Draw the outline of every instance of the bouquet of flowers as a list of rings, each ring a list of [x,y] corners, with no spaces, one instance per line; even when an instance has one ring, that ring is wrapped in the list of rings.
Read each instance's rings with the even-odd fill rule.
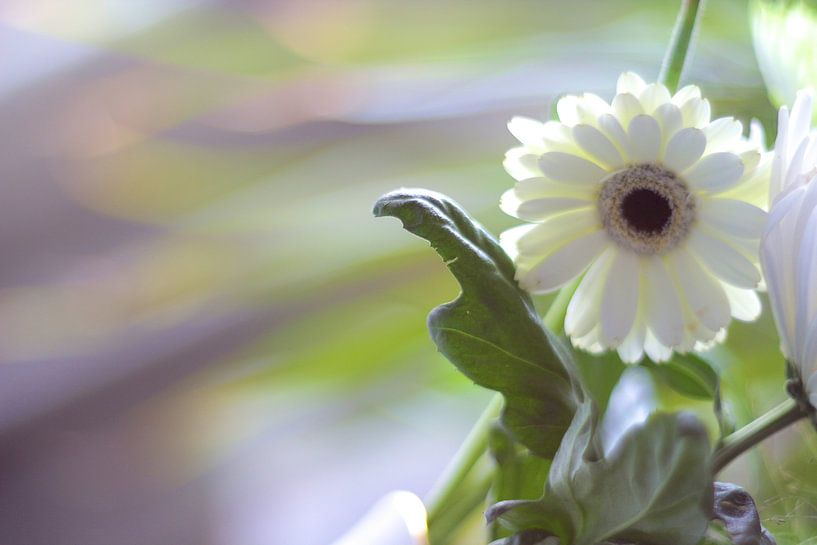
[[[804,418],[817,423],[817,132],[810,129],[813,97],[807,90],[799,92],[791,108],[781,107],[773,149],[766,149],[764,130],[756,121],[747,133],[734,117],[713,118],[709,103],[696,85],[678,86],[702,9],[696,0],[684,0],[658,82],[650,83],[630,71],[619,76],[611,101],[591,93],[560,97],[553,120],[511,119],[509,129],[521,144],[506,153],[504,167],[517,182],[499,199],[502,210],[523,222],[495,239],[450,198],[428,190],[401,189],[383,196],[375,205],[375,215],[398,217],[406,230],[429,241],[461,285],[460,297],[431,311],[427,324],[436,347],[470,380],[499,393],[472,432],[432,499],[426,502],[428,540],[434,545],[445,543],[465,513],[484,502],[489,539],[498,545],[631,543],[645,545],[694,545],[700,543],[773,544],[776,540],[762,525],[754,501],[739,485],[719,482],[718,473],[738,456],[781,429]],[[717,369],[705,351],[724,340],[730,320],[753,321],[763,313],[759,291],[766,291],[788,369],[780,369],[780,388],[789,392],[786,402],[737,430],[722,409]],[[674,377],[679,391],[702,389],[709,394],[719,430],[715,437],[691,412],[627,414],[610,428],[588,383],[587,368],[576,362],[614,358]],[[468,474],[487,450],[493,461],[487,481],[464,487]],[[544,319],[537,312],[532,295],[556,294]],[[426,525],[421,524],[416,539],[425,540]]]

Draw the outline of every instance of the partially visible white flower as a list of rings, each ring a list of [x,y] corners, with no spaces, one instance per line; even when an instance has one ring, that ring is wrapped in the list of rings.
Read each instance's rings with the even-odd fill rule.
[[[754,46],[758,64],[771,99],[776,105],[789,104],[795,97],[798,89],[817,85],[817,49],[814,45],[814,37],[817,33],[817,12],[812,3],[802,1],[794,2],[771,0],[752,0],[751,5],[751,23]]]
[[[812,405],[817,407],[817,132],[810,130],[812,107],[812,94],[800,92],[790,113],[785,106],[780,109],[778,135],[775,146],[770,189],[771,208],[761,246],[761,258],[773,313],[781,341],[781,348],[787,360],[793,364],[804,383]]]
[[[351,529],[343,536],[332,545],[428,545],[427,515],[423,503],[415,494],[405,491],[395,491],[387,495],[375,504],[369,512]]]
[[[758,247],[766,216],[764,211],[768,178],[755,172],[762,158],[755,144],[742,136],[742,123],[729,117],[711,120],[710,105],[695,86],[686,86],[673,95],[661,84],[646,84],[639,76],[627,72],[618,79],[617,93],[610,104],[596,95],[565,96],[557,103],[558,121],[543,122],[515,117],[509,124],[510,132],[523,144],[507,152],[504,167],[518,182],[500,200],[504,212],[531,223],[502,233],[501,244],[515,261],[519,285],[534,293],[549,293],[578,278],[582,278],[567,308],[564,327],[575,346],[595,352],[614,347],[625,362],[637,362],[645,353],[656,362],[669,359],[673,351],[701,349],[723,339],[730,319],[753,320],[760,314]]]

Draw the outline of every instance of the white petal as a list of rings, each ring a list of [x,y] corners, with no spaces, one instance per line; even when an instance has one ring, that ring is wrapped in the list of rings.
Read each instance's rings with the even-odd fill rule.
[[[745,238],[760,238],[766,223],[767,214],[759,208],[743,201],[733,199],[717,198],[710,198],[706,199],[699,199],[698,213],[700,219],[719,230],[736,237]]]
[[[503,166],[508,174],[517,180],[521,180],[542,175],[538,165],[539,155],[530,152],[529,148],[521,147],[517,147],[511,149],[506,152]]]
[[[685,321],[685,328],[687,332],[697,338],[701,338],[701,334],[696,327],[698,319],[709,330],[716,331],[726,326],[730,320],[730,308],[728,299],[719,281],[703,269],[695,257],[691,255],[685,250],[677,250],[667,256],[669,267],[677,284],[682,288],[684,297],[694,320]]]
[[[630,158],[634,161],[645,163],[658,161],[661,143],[661,133],[657,121],[651,116],[642,114],[633,118],[629,125],[628,130]]]
[[[530,118],[519,116],[512,118],[508,124],[508,128],[512,135],[518,139],[522,143],[529,146],[538,147],[543,147],[545,130],[542,122]]]
[[[809,400],[812,406],[817,410],[817,370],[808,378],[806,385],[806,390],[809,395]]]
[[[726,283],[721,284],[729,300],[732,316],[736,319],[749,322],[753,321],[759,317],[762,309],[760,298],[754,290],[750,290],[738,288]]]
[[[680,130],[670,139],[667,145],[663,163],[668,168],[677,173],[683,172],[698,160],[702,155],[706,146],[706,138],[701,130],[689,127]]]
[[[634,95],[627,93],[622,93],[615,96],[612,103],[612,107],[615,115],[623,127],[624,126],[628,126],[633,117],[644,113],[641,104]]]
[[[547,220],[543,223],[535,225],[516,239],[515,244],[519,252],[524,255],[541,256],[547,255],[554,249],[565,242],[592,231],[598,230],[600,227],[597,215],[594,210],[586,209],[578,209]]]
[[[806,187],[799,187],[780,195],[779,199],[772,207],[768,215],[765,232],[767,234],[779,227],[780,223],[795,209],[799,207],[806,191]]]
[[[680,106],[685,126],[690,126],[698,128],[703,128],[710,122],[710,106],[708,100],[693,97],[689,99]]]
[[[554,290],[562,286],[582,273],[587,267],[601,252],[608,243],[605,231],[597,231],[574,240],[566,244],[536,265],[523,277],[518,279],[523,288],[534,293],[546,293]]]
[[[520,239],[524,237],[531,231],[540,226],[537,224],[526,224],[511,228],[502,232],[499,238],[500,245],[512,260],[516,260],[519,254],[518,245]]]
[[[754,265],[729,244],[720,239],[705,233],[700,229],[694,229],[688,239],[690,248],[706,265],[710,271],[722,280],[742,288],[753,289],[757,287],[761,279],[761,275]]]
[[[590,200],[594,198],[594,188],[583,185],[564,183],[554,181],[544,177],[533,177],[518,181],[513,188],[518,199],[525,200],[547,197],[570,197]]]
[[[588,270],[571,299],[567,307],[564,326],[566,333],[573,338],[585,337],[598,325],[604,281],[616,251],[611,248],[602,253],[593,263]]]
[[[560,122],[551,120],[543,124],[542,129],[542,138],[544,142],[544,149],[534,148],[528,144],[528,148],[539,153],[546,151],[575,151],[576,147],[573,141],[571,129]]]
[[[707,153],[729,149],[734,149],[741,137],[742,133],[742,124],[733,118],[729,117],[714,120],[702,129],[707,138]]]
[[[549,152],[542,155],[539,159],[539,165],[544,174],[548,177],[556,181],[561,182],[587,184],[594,184],[598,182],[607,175],[606,171],[592,162],[572,154],[560,152]]]
[[[752,119],[750,123],[749,138],[748,138],[750,145],[755,148],[766,151],[766,140],[764,127],[758,119]]]
[[[748,150],[740,153],[739,155],[744,166],[744,175],[751,175],[758,166],[762,158],[761,153],[756,150]]]
[[[576,107],[579,118],[579,123],[595,125],[600,116],[611,112],[611,106],[599,96],[592,93],[584,93],[579,98]]]
[[[620,154],[609,138],[592,125],[580,124],[573,127],[573,135],[576,143],[596,161],[608,167],[617,167],[622,166],[623,162]]]
[[[700,89],[694,85],[687,85],[679,90],[673,95],[672,100],[673,104],[680,107],[691,98],[695,98],[700,99],[701,95]]]
[[[601,310],[601,333],[602,341],[606,346],[615,347],[621,343],[630,331],[635,320],[638,303],[640,272],[639,258],[636,254],[626,251],[618,251],[609,271],[605,285]]]
[[[794,239],[796,246],[794,252],[796,262],[795,274],[797,310],[796,319],[799,327],[802,331],[802,324],[815,324],[808,326],[817,328],[817,203],[810,202],[808,191],[800,210]],[[804,333],[798,333],[798,342],[803,342]],[[812,361],[812,354],[805,355],[807,361]],[[804,227],[799,226],[803,219],[806,219]]]
[[[666,87],[659,83],[653,83],[646,86],[638,96],[645,113],[652,114],[660,105],[670,102],[671,98],[670,94]]]
[[[646,86],[646,84],[640,76],[633,72],[625,72],[620,75],[617,82],[616,94],[627,93],[638,96]]]
[[[599,341],[599,333],[600,327],[597,325],[591,332],[584,336],[580,337],[573,337],[571,340],[574,346],[593,353],[601,353],[606,349]]]
[[[606,114],[599,117],[598,121],[600,130],[607,136],[616,147],[619,152],[626,152],[628,148],[628,143],[629,141],[626,133],[618,119],[613,114]]]
[[[543,198],[530,200],[520,201],[516,200],[512,189],[503,195],[500,205],[505,212],[520,219],[533,222],[540,222],[552,215],[582,208],[589,208],[593,203],[589,201],[580,199],[560,197]],[[510,199],[506,197],[510,194]]]
[[[661,129],[661,135],[662,145],[665,146],[672,136],[676,134],[682,127],[682,115],[678,107],[671,103],[667,102],[658,107],[653,114],[659,122]]]
[[[817,371],[817,317],[814,317],[808,325],[804,327],[805,331],[803,337],[803,348],[801,351],[801,361],[795,362],[798,366],[801,376],[804,380]]]
[[[580,122],[579,116],[577,111],[578,97],[574,95],[567,95],[560,98],[557,102],[556,108],[558,117],[560,122],[570,127]]]
[[[657,338],[661,343],[670,347],[678,346],[683,338],[683,319],[678,290],[671,279],[661,258],[656,255],[645,260],[645,270],[647,313],[647,322]]]
[[[744,170],[744,166],[739,157],[733,153],[719,152],[704,157],[683,174],[683,178],[691,185],[698,190],[716,193],[727,189],[739,181]]]
[[[786,170],[788,141],[788,127],[789,119],[787,107],[784,106],[779,109],[778,116],[778,131],[775,142],[770,182],[769,195],[769,204],[773,204],[783,189],[782,185]]]
[[[630,364],[638,363],[643,358],[644,352],[644,345],[647,329],[643,318],[637,318],[630,332],[619,346],[617,351],[622,362]]]
[[[672,349],[662,344],[648,328],[645,340],[645,347],[644,345],[645,352],[650,359],[655,362],[659,362],[668,361],[672,355]]]
[[[809,131],[812,115],[812,106],[813,98],[810,92],[798,92],[789,117],[789,132],[790,138],[798,141],[805,137]]]

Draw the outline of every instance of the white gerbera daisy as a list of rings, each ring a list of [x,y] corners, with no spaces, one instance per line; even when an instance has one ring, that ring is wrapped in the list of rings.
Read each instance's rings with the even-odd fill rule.
[[[760,314],[760,301],[755,291],[761,279],[757,257],[759,240],[767,216],[760,207],[748,203],[744,189],[757,186],[754,172],[761,158],[757,149],[742,137],[742,124],[730,117],[710,121],[710,106],[694,85],[685,87],[672,96],[662,84],[647,84],[635,74],[625,73],[618,79],[617,94],[610,104],[596,95],[566,96],[557,102],[558,121],[541,122],[517,117],[508,124],[511,132],[523,145],[508,151],[504,165],[518,183],[502,196],[501,207],[508,214],[531,223],[503,232],[500,242],[516,263],[519,285],[534,293],[552,292],[584,274],[566,310],[565,330],[576,346],[595,352],[615,347],[624,361],[637,362],[645,353],[656,362],[668,359],[674,350],[685,351],[722,339],[731,317],[750,321]]]
[[[799,93],[790,114],[786,107],[780,108],[777,140],[775,145],[770,192],[771,208],[761,247],[761,258],[766,279],[771,305],[781,340],[781,349],[788,360],[793,364],[804,383],[811,404],[817,408],[817,132],[810,131],[812,96],[806,93]]]

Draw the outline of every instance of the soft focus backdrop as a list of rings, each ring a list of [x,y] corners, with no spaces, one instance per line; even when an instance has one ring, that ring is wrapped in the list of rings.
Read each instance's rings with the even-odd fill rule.
[[[0,4],[0,455],[0,541],[6,545],[324,545],[336,538],[385,493],[399,487],[425,496],[490,396],[458,374],[435,350],[424,328],[430,308],[455,296],[458,289],[434,253],[391,220],[374,220],[369,209],[379,195],[398,186],[422,186],[450,194],[495,233],[514,223],[497,209],[498,197],[513,182],[501,167],[502,155],[514,142],[504,125],[512,115],[548,116],[552,98],[563,92],[594,91],[609,99],[618,73],[627,69],[655,79],[676,13],[677,1],[260,0],[81,0],[3,0]],[[727,476],[757,495],[764,521],[783,544],[817,542],[817,436],[803,423],[729,469]],[[774,114],[755,61],[746,2],[709,0],[688,80],[701,84],[718,114],[758,117],[774,135]],[[724,393],[739,425],[782,400],[783,369],[771,320],[766,315],[758,325],[732,325],[728,344],[712,355],[724,372]],[[655,396],[669,409],[686,401],[656,385]]]

